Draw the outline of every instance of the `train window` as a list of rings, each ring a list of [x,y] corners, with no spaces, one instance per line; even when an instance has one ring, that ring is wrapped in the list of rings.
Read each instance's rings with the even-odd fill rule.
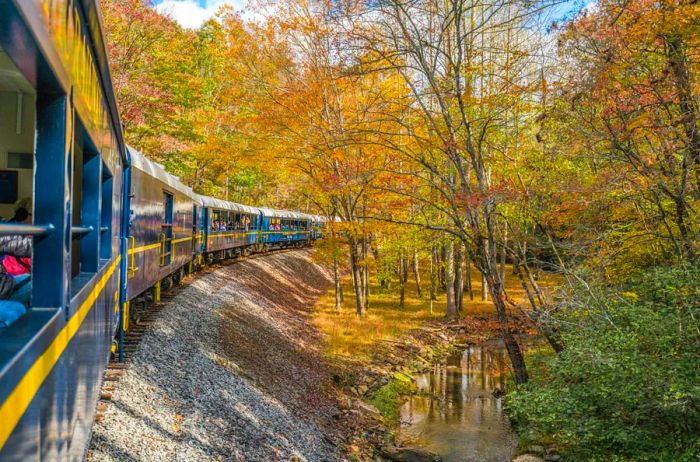
[[[100,224],[100,198],[103,186],[102,159],[83,126],[79,118],[75,118],[73,158],[71,205],[71,276],[73,280],[71,286],[71,291],[73,295],[89,281],[89,277],[98,270],[100,254],[99,246]]]
[[[8,152],[7,157],[7,168],[16,169],[26,169],[30,170],[33,169],[33,153],[26,153]],[[18,101],[18,103],[23,103],[23,101]]]
[[[221,220],[221,211],[219,210],[212,210],[211,227],[211,231],[215,233],[219,231],[220,230]]]
[[[164,215],[162,227],[161,242],[161,265],[166,266],[170,264],[172,259],[172,254],[173,224],[174,202],[174,198],[172,194],[164,192]]]
[[[112,255],[112,216],[113,194],[113,176],[106,165],[102,162],[102,185],[101,208],[100,231],[100,258],[106,260],[110,259]]]
[[[15,213],[15,201],[31,197],[33,193],[33,153],[34,147],[35,105],[35,91],[0,47],[0,169],[13,172],[7,185],[12,197],[2,194],[0,198],[0,216],[6,220],[11,220]]]
[[[31,224],[33,220],[33,192],[34,181],[32,167],[36,128],[36,91],[0,46],[0,168],[3,172],[0,178],[0,216],[5,225],[16,223]],[[31,275],[31,260],[28,256],[8,260],[7,264],[18,262],[13,291],[5,296],[0,302],[0,331],[19,320],[29,308],[32,288]],[[13,355],[11,342],[5,344],[0,339],[0,369]],[[11,229],[6,229],[4,235],[14,235]],[[31,246],[21,246],[31,252]]]

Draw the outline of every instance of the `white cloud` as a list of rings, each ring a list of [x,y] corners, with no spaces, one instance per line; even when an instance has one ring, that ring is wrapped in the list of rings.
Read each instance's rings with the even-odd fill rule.
[[[198,28],[207,20],[214,16],[218,9],[224,5],[230,5],[235,11],[244,12],[245,0],[205,0],[206,6],[201,6],[199,0],[164,0],[159,3],[155,7],[158,12],[169,15],[185,28],[190,28],[194,29]],[[243,14],[244,18],[248,15]]]

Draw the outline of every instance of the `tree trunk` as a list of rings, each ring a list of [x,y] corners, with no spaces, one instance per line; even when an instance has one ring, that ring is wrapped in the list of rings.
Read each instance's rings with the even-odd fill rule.
[[[430,300],[437,300],[437,253],[435,247],[432,247],[431,250],[430,273]]]
[[[356,300],[356,309],[357,315],[362,316],[364,313],[364,291],[362,285],[362,273],[359,261],[360,258],[359,253],[358,244],[355,238],[349,238],[350,248],[350,260],[353,284]]]
[[[447,286],[446,277],[446,268],[447,254],[446,256],[447,250],[447,245],[442,245],[438,254],[438,259],[439,263],[438,270],[438,280],[442,289],[446,290]]]
[[[335,309],[339,311],[342,306],[342,290],[340,278],[340,274],[338,258],[334,256],[333,265],[334,276],[335,288]]]
[[[486,278],[486,277],[483,273],[481,274],[482,278],[482,288],[481,299],[482,301],[486,301],[488,300],[489,288]]]
[[[405,284],[406,279],[405,274],[405,258],[404,251],[402,248],[400,251],[398,266],[398,273],[400,288],[400,300],[399,307],[404,309],[405,301],[405,290],[406,282]]]
[[[685,256],[690,263],[695,263],[696,259],[693,244],[693,239],[690,234],[688,228],[685,218],[688,214],[686,202],[684,197],[674,197],[675,205],[675,219],[683,244]]]
[[[454,283],[456,311],[461,313],[463,309],[463,289],[464,285],[462,268],[463,258],[462,245],[460,244],[455,245],[454,256],[454,265],[455,279]]]
[[[689,69],[686,47],[679,36],[665,36],[668,47],[668,59],[674,78],[681,110],[681,120],[687,139],[687,146],[690,163],[695,171],[695,178],[698,191],[700,191],[700,128],[697,123],[700,118],[700,110],[696,102],[696,96],[693,90],[692,74]],[[690,256],[695,257],[691,252]]]
[[[364,261],[363,268],[364,298],[364,309],[366,313],[369,309],[370,293],[370,281],[369,266],[368,262],[369,258],[369,246],[367,237],[365,236],[363,239],[363,257]]]
[[[490,293],[497,314],[500,330],[512,365],[516,383],[521,384],[528,382],[528,373],[522,352],[516,338],[516,332],[513,325],[509,321],[505,302],[506,298],[504,287],[500,278],[497,262],[497,252],[493,211],[486,204],[483,208],[484,222],[487,233],[485,239],[479,239],[478,244],[479,263],[485,285]]]
[[[447,301],[446,315],[448,319],[454,319],[457,315],[457,310],[454,286],[455,282],[454,259],[454,242],[449,242],[444,246],[445,254],[445,278]]]
[[[531,305],[534,319],[540,330],[552,348],[557,354],[562,352],[565,349],[558,331],[549,324],[546,319],[542,319],[541,305],[538,304],[532,291],[534,289],[537,294],[539,300],[542,302],[542,298],[538,291],[538,289],[534,287],[531,289],[523,275],[522,266],[516,258],[513,264],[523,288]]]
[[[465,254],[466,260],[466,288],[469,294],[470,301],[474,301],[474,296],[472,280],[471,259],[468,254]]]
[[[487,280],[488,284],[497,314],[501,333],[512,364],[516,382],[518,384],[522,384],[528,382],[528,374],[522,352],[516,338],[516,334],[513,328],[509,323],[505,304],[505,294],[496,271]],[[496,270],[495,265],[493,269]]]
[[[503,242],[501,247],[500,264],[500,278],[502,282],[505,290],[506,279],[506,275],[507,241],[508,241],[507,232],[508,228],[504,224],[503,238]]]
[[[416,286],[418,298],[422,298],[422,293],[420,283],[419,261],[418,256],[418,250],[414,248],[413,259],[413,270]]]

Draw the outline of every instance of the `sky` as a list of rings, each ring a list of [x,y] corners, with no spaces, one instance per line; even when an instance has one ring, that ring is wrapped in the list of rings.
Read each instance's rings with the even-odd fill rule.
[[[205,21],[213,16],[221,5],[229,5],[236,11],[240,12],[243,18],[249,19],[256,18],[253,13],[245,11],[245,6],[246,0],[155,0],[156,8],[159,12],[168,14],[176,20],[182,26],[188,28],[199,28]],[[552,18],[560,21],[566,17],[571,15],[572,11],[578,11],[585,5],[593,4],[593,0],[564,0],[554,9]]]
[[[220,6],[224,5],[228,5],[234,8],[234,10],[244,13],[245,0],[155,0],[156,8],[159,12],[168,14],[184,27],[189,28],[199,28],[203,23],[214,15]],[[246,13],[242,15],[246,18]]]

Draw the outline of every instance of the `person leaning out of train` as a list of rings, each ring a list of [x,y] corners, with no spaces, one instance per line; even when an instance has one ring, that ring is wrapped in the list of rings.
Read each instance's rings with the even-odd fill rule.
[[[24,235],[0,236],[0,328],[7,327],[20,317],[25,314],[30,301],[31,287],[30,275],[31,271],[31,256],[33,243],[32,236]],[[32,220],[31,208],[31,199],[24,199],[16,204],[14,217],[9,221],[30,224]]]

